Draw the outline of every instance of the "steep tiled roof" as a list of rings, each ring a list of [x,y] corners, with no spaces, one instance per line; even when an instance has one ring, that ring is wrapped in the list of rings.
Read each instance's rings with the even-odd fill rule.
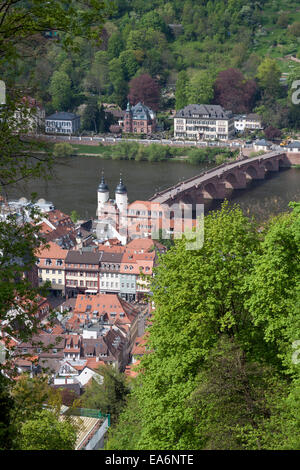
[[[58,112],[46,117],[47,120],[72,120],[77,118],[80,117],[72,113],[66,112]]]
[[[46,244],[50,247],[44,247],[40,249],[40,250],[36,252],[36,256],[41,260],[50,258],[51,259],[62,259],[64,260],[67,256],[68,251],[63,249],[56,244],[56,243],[50,241]]]
[[[138,314],[138,311],[130,304],[120,298],[115,294],[108,294],[84,295],[78,294],[74,311],[73,323],[75,320],[76,314],[83,313],[87,313],[92,314],[93,312],[97,312],[98,319],[102,315],[107,314],[108,319],[111,324],[118,320],[122,324],[132,323]]]
[[[207,116],[212,119],[227,119],[229,115],[229,112],[224,110],[221,106],[217,105],[213,105],[201,104],[202,105],[194,104],[190,104],[177,112],[175,116],[177,118],[183,117],[184,118],[190,118],[196,116],[201,118],[205,118]]]
[[[73,263],[94,264],[98,265],[100,260],[102,256],[102,253],[96,252],[96,253],[88,251],[69,251],[66,258],[66,263]]]

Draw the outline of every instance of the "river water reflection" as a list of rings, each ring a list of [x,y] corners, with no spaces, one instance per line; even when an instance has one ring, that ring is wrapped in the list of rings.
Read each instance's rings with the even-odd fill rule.
[[[179,181],[196,175],[207,169],[209,165],[193,165],[183,162],[145,162],[106,160],[91,156],[77,156],[68,158],[62,158],[55,167],[53,178],[49,181],[36,180],[9,190],[8,195],[10,199],[23,196],[29,198],[32,191],[36,192],[39,198],[43,198],[54,203],[57,208],[67,213],[76,210],[82,218],[95,217],[97,200],[97,188],[100,181],[102,168],[104,170],[105,178],[110,190],[110,197],[114,199],[114,192],[120,178],[120,171],[127,187],[129,202],[147,199],[156,192],[171,186]],[[265,180],[259,180],[251,182],[248,189],[234,191],[232,195],[232,201],[240,204],[245,214],[254,215],[260,220],[266,220],[269,216],[286,210],[289,201],[296,200],[300,201],[300,168],[292,168],[268,175]],[[221,204],[214,202],[209,208],[218,208]]]

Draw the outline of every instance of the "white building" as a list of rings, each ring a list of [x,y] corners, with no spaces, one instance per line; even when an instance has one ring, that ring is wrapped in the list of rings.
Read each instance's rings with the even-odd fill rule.
[[[57,134],[63,134],[70,135],[75,133],[79,131],[80,125],[80,117],[72,113],[64,112],[58,112],[47,117],[46,118],[46,122],[45,129],[46,133]]]
[[[98,189],[98,196],[97,215],[98,221],[96,229],[97,239],[103,241],[116,238],[124,245],[127,243],[127,215],[128,197],[127,190],[120,176],[120,181],[115,190],[115,199],[109,199],[109,189],[104,179],[103,173]]]
[[[201,105],[193,104],[185,107],[177,112],[174,118],[174,138],[176,139],[209,140],[227,140],[233,137],[235,132],[234,125],[234,118],[231,111],[224,111],[222,107],[218,105]]]
[[[284,151],[285,150],[288,152],[300,153],[300,141],[293,141],[284,147]]]
[[[257,140],[253,143],[253,147],[255,151],[269,151],[271,148],[272,144],[264,139],[260,139],[262,140]]]
[[[29,132],[35,132],[44,131],[45,125],[45,110],[40,103],[31,97],[27,96],[22,98],[20,105],[18,105],[14,114],[14,125],[16,125],[23,130],[27,130]]]
[[[236,115],[234,118],[234,126],[236,130],[240,132],[244,132],[246,129],[253,130],[262,130],[263,128],[261,118],[259,115],[252,113],[253,114],[243,115]]]

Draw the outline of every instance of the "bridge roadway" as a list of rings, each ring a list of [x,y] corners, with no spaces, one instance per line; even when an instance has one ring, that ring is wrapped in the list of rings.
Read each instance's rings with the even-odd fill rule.
[[[277,150],[255,157],[243,159],[239,159],[234,162],[227,164],[223,164],[182,182],[174,186],[155,194],[148,201],[163,204],[173,204],[174,202],[195,203],[202,203],[209,199],[223,199],[228,195],[228,190],[247,188],[247,180],[258,179],[264,179],[266,171],[279,171],[280,167],[289,167],[291,164],[286,153],[281,150]]]

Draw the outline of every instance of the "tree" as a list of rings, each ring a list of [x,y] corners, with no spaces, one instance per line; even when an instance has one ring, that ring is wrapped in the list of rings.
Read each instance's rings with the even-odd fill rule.
[[[125,108],[127,96],[128,90],[128,85],[126,81],[125,71],[123,69],[121,60],[114,58],[109,63],[109,79],[113,87],[112,101],[118,104],[121,108]]]
[[[103,113],[101,113],[101,109],[96,99],[94,98],[90,98],[87,103],[83,111],[82,116],[81,123],[81,127],[83,130],[92,131],[96,133],[98,133],[100,128],[101,117],[103,120]]]
[[[120,59],[122,64],[123,69],[125,70],[126,78],[130,80],[135,74],[137,71],[139,66],[135,56],[134,51],[130,50],[125,50],[127,51],[123,51],[120,55]]]
[[[246,80],[243,75],[239,70],[230,68],[219,73],[214,86],[214,103],[221,105],[224,109],[239,113],[243,113],[251,111],[254,105],[257,89],[254,80]]]
[[[128,97],[131,104],[136,104],[139,102],[141,102],[155,111],[157,111],[159,107],[160,95],[160,87],[156,80],[152,79],[148,74],[144,74],[132,79],[129,83],[129,93]]]
[[[294,22],[290,27],[288,31],[289,31],[289,34],[297,38],[300,37],[300,22]]]
[[[219,450],[262,449],[266,444],[266,428],[271,417],[278,417],[277,405],[288,392],[288,386],[279,376],[274,369],[267,364],[250,361],[245,353],[233,339],[222,335],[215,346],[211,351],[204,367],[198,375],[196,388],[190,399],[189,403],[193,411],[198,433],[199,447],[206,450]],[[278,429],[273,431],[273,439],[275,434],[283,437],[279,429]]]
[[[272,126],[268,126],[264,131],[266,138],[270,140],[279,139],[281,138],[281,133],[280,129],[276,128],[275,128]]]
[[[108,45],[107,52],[110,58],[111,59],[118,58],[120,54],[124,47],[122,36],[119,31],[115,31],[117,32],[112,33],[108,41]]]
[[[200,368],[221,333],[232,336],[249,348],[249,340],[261,349],[259,338],[260,332],[254,332],[251,325],[250,318],[244,307],[245,296],[243,292],[243,272],[248,272],[251,267],[258,243],[258,236],[254,223],[248,220],[237,207],[231,209],[228,204],[224,204],[221,211],[210,213],[205,219],[205,244],[200,250],[192,251],[186,249],[185,240],[175,240],[175,246],[169,249],[159,260],[152,286],[153,298],[156,306],[148,342],[149,354],[144,355],[140,365],[141,369],[134,392],[141,407],[142,417],[142,428],[138,445],[140,449],[195,449],[199,447],[192,414],[186,403],[196,387],[196,378]]]
[[[112,415],[111,416],[112,423],[115,423],[126,402],[126,398],[129,392],[129,389],[125,381],[125,376],[116,370],[111,366],[106,365],[104,366],[100,366],[97,371],[101,377],[101,384],[99,380],[94,378],[82,398],[83,405],[88,408],[98,409],[103,413]]]
[[[300,211],[299,204],[294,204],[292,212],[283,214],[273,219],[270,223],[262,244],[262,252],[254,261],[254,267],[251,273],[245,278],[251,294],[246,302],[248,308],[253,318],[253,322],[264,332],[264,341],[271,347],[275,348],[274,361],[281,359],[285,368],[293,371],[292,356],[293,352],[292,345],[294,341],[298,340],[299,318],[297,311],[299,305],[300,265]]]
[[[258,67],[256,76],[258,80],[259,85],[263,91],[266,96],[271,98],[278,97],[280,89],[280,84],[279,80],[281,76],[281,72],[279,67],[275,59],[272,59],[267,57]]]
[[[10,383],[8,379],[2,374],[0,374],[0,450],[10,450],[12,447],[13,438],[15,434],[15,430],[11,422],[11,411],[13,407],[14,403],[12,398],[9,393]]]
[[[277,20],[277,25],[282,28],[286,28],[288,26],[289,22],[289,14],[285,12],[284,12],[280,14]]]
[[[44,177],[48,178],[53,162],[49,145],[35,143],[28,139],[28,127],[26,119],[21,121],[15,118],[15,111],[20,110],[24,90],[17,91],[16,83],[20,74],[19,61],[26,50],[26,55],[33,56],[35,46],[40,37],[41,31],[59,31],[61,46],[70,49],[74,44],[74,38],[80,36],[95,40],[99,37],[99,32],[103,19],[103,3],[97,0],[92,2],[85,1],[69,2],[66,9],[66,1],[47,0],[13,1],[8,0],[1,2],[0,15],[0,68],[3,74],[10,67],[15,73],[5,75],[6,87],[6,101],[0,110],[0,139],[1,143],[0,174],[0,187],[1,197],[6,198],[8,187],[24,180]],[[36,263],[36,252],[44,241],[33,222],[38,220],[38,214],[28,205],[27,210],[32,219],[28,221],[24,215],[23,221],[13,215],[0,221],[0,311],[1,333],[7,349],[6,362],[1,364],[0,378],[5,374],[13,376],[15,371],[12,365],[12,348],[10,344],[10,335],[21,341],[28,341],[37,330],[36,316],[39,294],[44,293],[42,289],[34,288],[28,278],[28,274]],[[11,392],[14,381],[10,380],[3,382],[1,378],[1,429],[7,437],[6,449],[13,445],[10,440],[16,430],[6,432],[8,421],[8,412],[12,404]],[[50,433],[51,419],[48,418],[46,427]],[[40,440],[45,438],[39,426]],[[95,21],[100,27],[95,28]]]
[[[74,149],[72,145],[66,142],[62,142],[64,143],[58,143],[54,145],[54,148],[53,153],[55,157],[68,157],[72,155],[75,155],[77,151],[78,150]]]
[[[214,96],[214,78],[210,72],[200,71],[192,76],[188,89],[188,104],[209,104]]]
[[[104,92],[107,88],[108,80],[108,61],[109,63],[108,55],[106,51],[97,51],[95,54],[94,59],[91,65],[90,69],[87,73],[84,80],[84,88],[88,91],[94,93],[100,94]]]
[[[299,279],[300,203],[291,204],[292,212],[274,218],[259,233],[255,223],[243,216],[240,210],[225,203],[220,211],[208,214],[205,218],[205,238],[203,247],[194,251],[186,250],[185,240],[177,240],[167,253],[160,257],[152,284],[153,298],[156,308],[149,331],[147,350],[139,365],[139,374],[133,384],[127,407],[121,413],[118,423],[111,429],[107,449],[172,449],[297,449],[299,445],[299,427],[300,417],[299,340],[294,344],[299,332],[300,284]],[[136,435],[126,434],[125,421]],[[133,412],[133,406],[137,409],[138,420]]]
[[[104,450],[138,450],[138,446],[139,438],[142,427],[141,420],[142,422],[142,415],[140,407],[136,397],[132,394],[127,397],[126,405],[120,415],[117,423],[110,428],[108,432],[108,439]]]
[[[67,9],[64,1],[49,0],[32,0],[25,2],[18,0],[12,2],[9,0],[1,1],[1,9],[0,16],[1,20],[0,53],[1,57],[11,58],[15,58],[17,53],[17,47],[35,34],[44,31],[55,31],[59,33],[61,42],[64,47],[70,47],[74,42],[74,37],[83,36],[92,40],[99,40],[99,29],[102,26],[104,18],[104,11],[108,9],[102,0],[96,0],[92,4],[86,0],[79,0],[73,3],[69,3]]]
[[[65,72],[55,71],[52,76],[49,89],[52,99],[52,104],[55,109],[61,111],[69,111],[72,107],[72,83],[70,78]]]
[[[59,421],[51,411],[44,410],[35,414],[32,419],[27,420],[21,427],[20,433],[19,450],[74,450],[76,439],[76,430],[69,421]]]
[[[71,211],[70,217],[73,223],[76,223],[79,219],[79,215],[77,211],[76,210],[72,210],[74,211]]]
[[[176,110],[179,110],[185,107],[188,103],[188,95],[189,79],[186,71],[180,71],[178,75],[176,83],[175,100],[176,106]]]

